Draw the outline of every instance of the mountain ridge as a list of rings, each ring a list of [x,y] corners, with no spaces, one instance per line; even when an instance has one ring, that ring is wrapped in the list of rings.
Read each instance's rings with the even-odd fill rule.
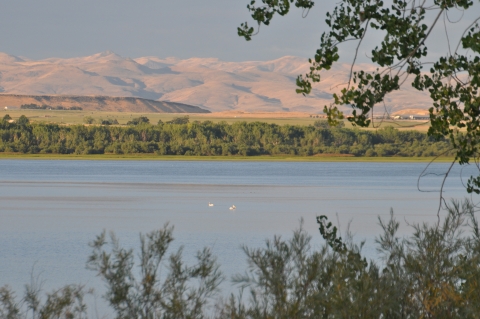
[[[212,112],[234,111],[255,112],[298,112],[321,113],[324,106],[332,103],[332,94],[339,91],[343,84],[347,83],[350,72],[350,64],[336,63],[329,72],[322,72],[322,81],[313,85],[312,94],[305,96],[295,93],[297,75],[309,72],[309,65],[306,59],[292,56],[287,56],[268,61],[227,62],[214,58],[197,58],[181,59],[173,57],[162,58],[152,56],[136,58],[126,58],[110,51],[106,51],[84,57],[62,58],[52,58],[36,60],[0,53],[0,93],[26,95],[59,95],[133,97],[151,100],[180,103],[199,107]],[[427,109],[431,103],[427,95],[408,86],[404,86],[400,91],[390,94],[385,100],[385,111],[391,113],[405,109]],[[373,65],[358,65],[360,69],[375,70]],[[343,107],[344,112],[352,111],[347,107]],[[382,112],[383,104],[377,111]]]

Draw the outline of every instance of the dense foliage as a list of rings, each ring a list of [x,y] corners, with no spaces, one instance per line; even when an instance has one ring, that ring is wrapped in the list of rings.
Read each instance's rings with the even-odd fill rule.
[[[332,65],[340,60],[340,46],[346,43],[356,43],[349,81],[339,93],[332,96],[332,103],[323,109],[333,124],[344,116],[339,107],[347,107],[353,111],[349,121],[356,125],[369,127],[374,108],[384,107],[387,95],[405,85],[411,85],[431,98],[429,135],[449,138],[455,151],[455,161],[463,165],[472,160],[478,163],[480,156],[479,148],[480,142],[480,30],[479,1],[467,0],[397,0],[389,1],[367,0],[340,0],[332,12],[326,12],[326,31],[320,35],[320,45],[313,58],[309,60],[311,65],[308,73],[297,78],[297,93],[310,94],[313,83],[321,81],[321,71],[331,69]],[[284,16],[290,12],[293,5],[307,12],[320,0],[250,0],[247,7],[258,26],[269,25],[275,15]],[[432,55],[426,44],[436,28],[446,33],[444,39],[436,38],[434,42],[445,41],[445,51],[435,56],[436,52]],[[359,66],[355,69],[360,47],[371,44],[365,55],[377,69],[373,71],[366,70]],[[238,34],[249,41],[257,31],[245,22],[238,29]],[[480,175],[469,179],[467,188],[468,192],[480,193]],[[460,19],[451,19],[452,12],[461,13]],[[465,19],[463,28],[456,24]],[[474,14],[467,18],[465,12]],[[368,35],[370,41],[364,41]]]
[[[10,118],[7,114],[0,123],[0,152],[72,154],[97,154],[112,153],[116,154],[151,153],[162,155],[183,155],[218,156],[241,155],[245,156],[264,155],[292,155],[309,156],[321,154],[350,154],[356,156],[426,156],[449,155],[450,146],[447,140],[437,141],[418,131],[399,131],[389,126],[375,131],[326,127],[325,122],[320,121],[311,126],[269,124],[260,122],[214,123],[209,121],[181,124],[189,121],[183,118],[155,125],[150,124],[144,119],[133,122],[129,126],[81,125],[66,126],[54,124],[31,123],[24,115],[15,122],[10,123]]]
[[[265,247],[255,248],[244,247],[249,269],[233,278],[233,283],[239,286],[240,292],[222,300],[218,288],[223,278],[215,258],[208,249],[198,251],[194,265],[188,265],[183,261],[182,250],[167,254],[172,239],[172,228],[168,226],[140,237],[140,249],[137,255],[130,249],[123,248],[113,233],[109,238],[104,232],[91,243],[92,251],[87,264],[106,284],[104,299],[110,307],[112,318],[169,319],[243,319],[392,318],[478,318],[480,311],[480,231],[472,203],[467,201],[462,204],[455,202],[450,205],[443,220],[432,225],[415,224],[410,235],[402,237],[397,234],[399,226],[392,213],[389,220],[379,220],[384,233],[375,239],[379,256],[377,261],[367,260],[362,252],[362,245],[355,244],[348,233],[345,240],[338,236],[338,230],[323,215],[316,218],[324,241],[316,243],[301,227],[288,240],[277,237],[266,241]],[[69,285],[44,296],[39,286],[30,283],[20,301],[8,287],[0,287],[0,318],[18,319],[88,318],[88,311],[84,296],[88,291],[82,286]]]

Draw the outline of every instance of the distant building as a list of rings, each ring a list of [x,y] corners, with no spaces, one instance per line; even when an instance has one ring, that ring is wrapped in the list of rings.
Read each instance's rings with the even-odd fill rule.
[[[429,116],[421,115],[411,115],[410,114],[409,119],[414,120],[429,120],[430,118]]]
[[[393,115],[395,116],[391,116],[390,119],[395,120],[428,120],[431,118],[427,115]]]

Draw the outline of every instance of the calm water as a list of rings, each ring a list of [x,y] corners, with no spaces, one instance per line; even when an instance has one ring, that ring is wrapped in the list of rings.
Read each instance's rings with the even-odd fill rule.
[[[322,242],[316,227],[315,216],[323,214],[327,215],[344,229],[351,219],[351,228],[358,239],[367,239],[366,254],[375,255],[371,241],[379,232],[377,216],[387,217],[392,206],[399,219],[414,222],[435,220],[442,177],[437,175],[445,172],[449,164],[435,164],[429,170],[431,174],[420,180],[421,189],[433,192],[418,192],[417,179],[427,164],[401,163],[285,163],[278,162],[98,161],[0,160],[0,286],[8,284],[20,292],[29,280],[32,269],[44,279],[46,291],[67,283],[81,283],[97,288],[103,286],[91,271],[85,270],[85,262],[89,253],[88,242],[104,229],[115,231],[126,247],[137,247],[139,233],[158,229],[168,221],[175,226],[175,247],[184,246],[184,255],[188,261],[199,248],[212,246],[227,276],[245,270],[245,262],[240,245],[261,246],[266,238],[279,234],[287,236],[299,225],[300,218],[305,220],[304,226],[312,235],[315,243]],[[455,168],[445,186],[446,197],[463,198],[466,194],[460,180],[460,168]],[[468,168],[462,173],[465,177],[474,170]],[[237,208],[234,212],[228,209],[233,203]],[[207,202],[213,202],[215,207],[208,207]]]

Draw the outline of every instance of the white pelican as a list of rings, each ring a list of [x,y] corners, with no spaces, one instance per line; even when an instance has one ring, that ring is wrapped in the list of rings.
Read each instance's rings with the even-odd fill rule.
[[[233,205],[228,209],[233,210],[237,209],[236,208],[236,207],[237,206]]]
[[[208,202],[208,206],[211,207],[215,206],[214,205],[213,203]]]

